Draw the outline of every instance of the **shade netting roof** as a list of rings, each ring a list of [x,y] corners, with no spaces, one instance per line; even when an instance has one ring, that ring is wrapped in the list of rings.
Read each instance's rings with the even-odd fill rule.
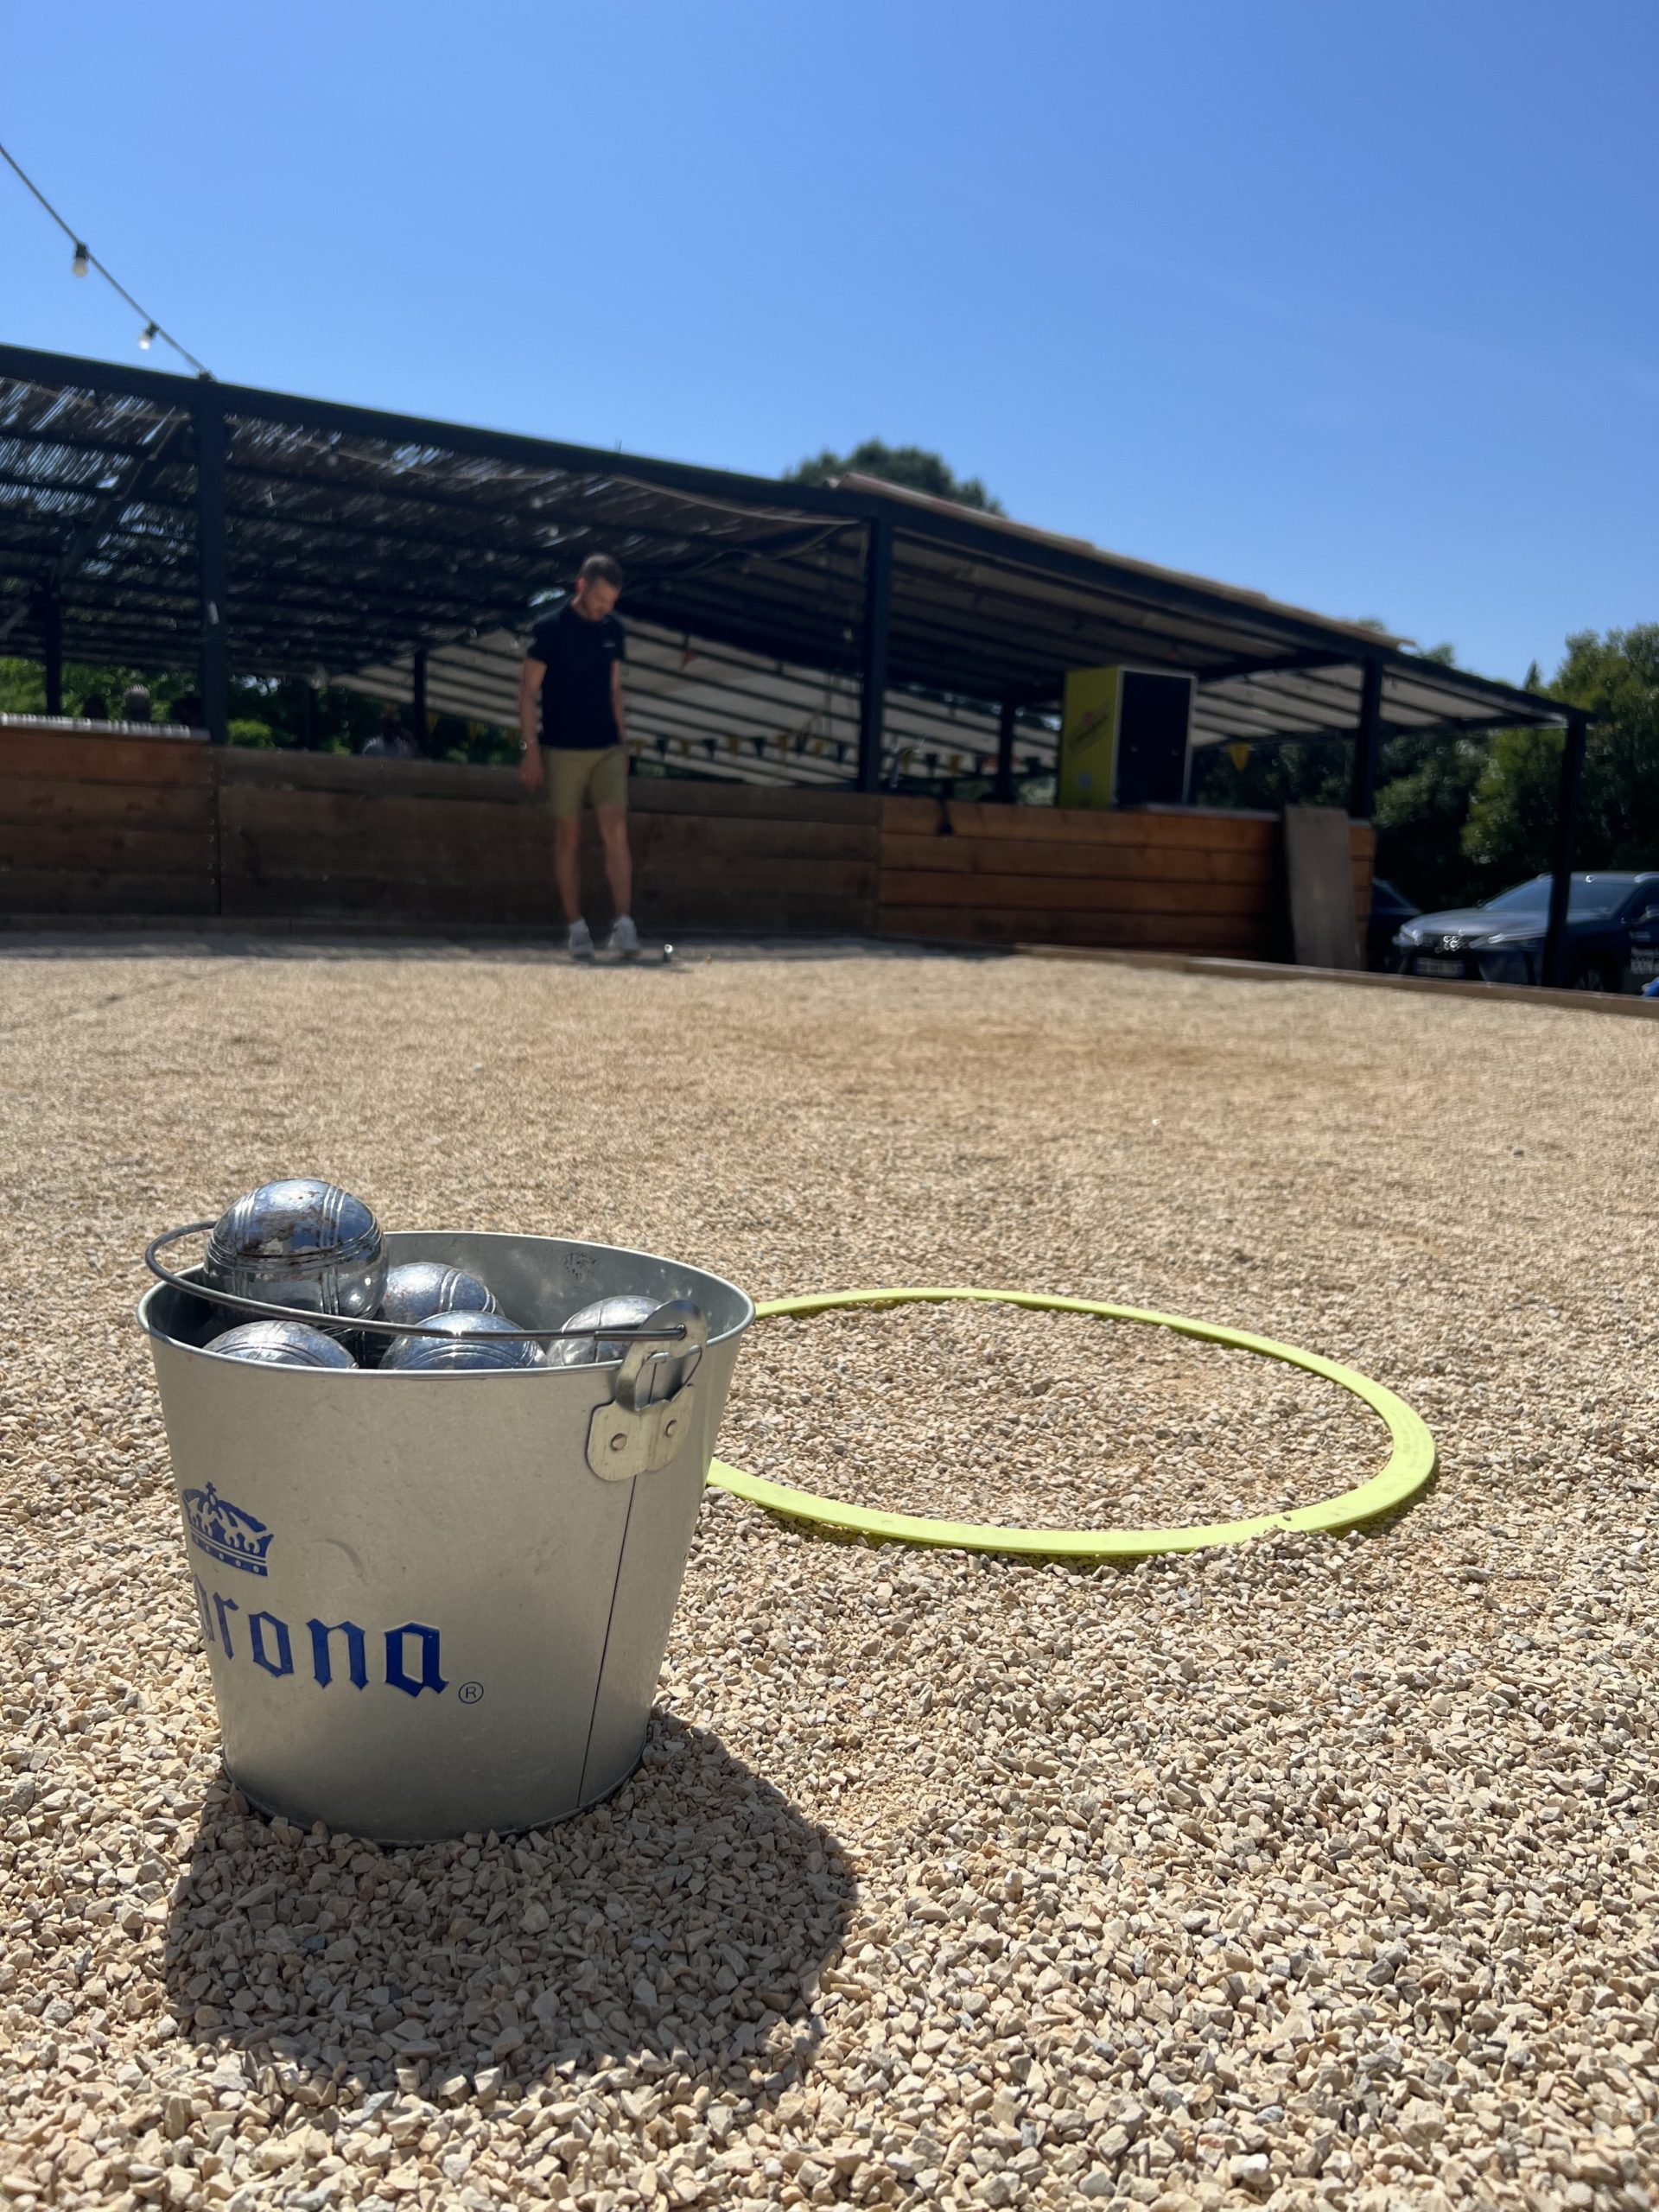
[[[698,683],[660,683],[659,728],[676,714],[719,721],[741,748],[784,708],[809,719],[813,686],[825,684],[823,735],[833,745],[861,663],[867,555],[873,525],[890,530],[893,549],[889,714],[909,691],[923,721],[972,724],[978,742],[1001,701],[1031,710],[1055,704],[1067,669],[1118,662],[1192,671],[1196,680],[1197,743],[1351,735],[1358,719],[1363,663],[1381,663],[1383,733],[1563,721],[1556,702],[1421,658],[1396,638],[858,476],[817,488],[0,346],[0,651],[44,652],[43,591],[55,592],[68,657],[158,669],[192,666],[200,635],[195,410],[220,409],[226,426],[229,655],[237,674],[339,678],[406,668],[418,649],[456,669],[479,647],[478,683],[453,709],[503,720],[483,706],[534,613],[592,550],[613,553],[628,571],[626,615],[663,663],[686,653],[704,660]]]

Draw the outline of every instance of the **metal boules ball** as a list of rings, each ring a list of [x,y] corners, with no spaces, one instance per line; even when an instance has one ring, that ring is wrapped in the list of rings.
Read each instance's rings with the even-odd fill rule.
[[[442,1333],[403,1336],[394,1339],[381,1361],[381,1371],[428,1371],[527,1369],[543,1366],[543,1356],[535,1341],[513,1336],[514,1324],[499,1314],[471,1311],[454,1311],[431,1317],[425,1326]]]
[[[236,1326],[212,1341],[206,1349],[217,1355],[253,1363],[306,1368],[339,1370],[354,1368],[357,1363],[340,1341],[303,1323],[264,1319]]]
[[[578,1311],[560,1325],[564,1329],[636,1329],[643,1326],[658,1309],[662,1300],[636,1294],[620,1294],[601,1300]],[[595,1335],[592,1337],[564,1337],[555,1340],[548,1348],[547,1361],[550,1365],[569,1366],[622,1359],[628,1347],[629,1339]]]
[[[373,1315],[379,1306],[387,1274],[383,1235],[373,1213],[361,1199],[321,1179],[307,1177],[273,1181],[242,1196],[220,1217],[209,1238],[203,1271],[207,1283],[228,1293],[324,1316],[355,1319]]]
[[[387,1273],[378,1318],[410,1325],[447,1312],[463,1311],[493,1313],[500,1311],[489,1286],[467,1271],[434,1262],[411,1262],[391,1267]]]
[[[410,1325],[451,1311],[499,1313],[499,1306],[488,1286],[469,1272],[437,1262],[404,1262],[389,1268],[378,1319]],[[392,1339],[376,1331],[355,1332],[360,1341],[353,1345],[359,1363],[372,1367],[383,1363],[385,1351]]]

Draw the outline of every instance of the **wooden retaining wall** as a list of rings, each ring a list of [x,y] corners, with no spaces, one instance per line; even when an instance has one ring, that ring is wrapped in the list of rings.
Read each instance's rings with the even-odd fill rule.
[[[44,916],[91,913],[556,926],[550,818],[509,770],[211,747],[187,737],[136,736],[0,724],[0,912]],[[1281,827],[1274,817],[1181,810],[1098,813],[635,778],[630,789],[638,919],[645,929],[882,933],[989,944],[1023,941],[1287,958]],[[609,912],[591,818],[583,833],[584,901],[597,923]],[[1372,833],[1357,823],[1351,832],[1357,916],[1369,910]]]
[[[218,911],[217,796],[213,752],[205,741],[149,736],[76,735],[48,728],[0,728],[0,912],[44,914],[211,914]]]
[[[1190,809],[1064,810],[890,798],[884,802],[878,926],[882,932],[993,944],[1023,941],[1284,959],[1289,957],[1281,823],[1276,816]],[[1369,823],[1350,825],[1356,917],[1362,931],[1370,906],[1374,834]]]
[[[223,912],[227,915],[554,925],[561,918],[552,870],[552,823],[543,806],[528,800],[513,771],[227,748],[220,755]],[[636,916],[644,928],[870,932],[875,926],[879,800],[851,795],[760,790],[638,777],[630,788]],[[583,826],[584,901],[597,921],[609,908],[592,817]]]

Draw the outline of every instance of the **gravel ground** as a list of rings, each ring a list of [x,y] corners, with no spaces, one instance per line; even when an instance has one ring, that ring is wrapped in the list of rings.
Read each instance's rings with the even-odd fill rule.
[[[721,1455],[751,1472],[866,1506],[1029,1527],[1154,1526],[1235,1518],[1310,1503],[1366,1480],[1387,1460],[1387,1433],[1376,1415],[1340,1387],[1284,1364],[1149,1326],[1011,1307],[958,1304],[786,1318],[768,1323],[762,1356],[740,1368],[721,1442]]]
[[[115,942],[0,956],[0,1516],[3,2127],[11,2204],[263,2208],[919,2204],[1648,2207],[1659,2192],[1651,1571],[1656,1506],[1650,1031],[1572,1012],[1038,962],[843,957],[582,973],[541,956],[124,949]],[[1391,1527],[1097,1572],[831,1543],[711,1496],[700,1529],[644,1768],[612,1804],[546,1835],[386,1851],[253,1817],[223,1782],[144,1348],[130,1320],[142,1241],[270,1174],[315,1169],[369,1195],[390,1225],[566,1231],[679,1252],[769,1294],[906,1281],[1007,1283],[1191,1313],[1286,1338],[1367,1369],[1426,1412],[1443,1452],[1440,1480]],[[1379,1433],[1319,1383],[1163,1339],[995,1308],[766,1325],[747,1353],[726,1448],[753,1467],[862,1498],[1046,1518],[1231,1511],[1348,1483],[1375,1465]]]

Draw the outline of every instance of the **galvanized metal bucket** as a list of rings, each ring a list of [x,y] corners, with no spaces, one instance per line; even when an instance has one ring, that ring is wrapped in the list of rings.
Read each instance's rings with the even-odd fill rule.
[[[524,1830],[563,1819],[615,1789],[637,1764],[720,1418],[753,1302],[731,1283],[679,1262],[607,1246],[531,1236],[438,1232],[388,1236],[390,1262],[433,1260],[479,1274],[524,1327],[554,1332],[570,1312],[598,1298],[632,1291],[693,1301],[707,1330],[702,1347],[634,1344],[620,1363],[483,1372],[337,1371],[244,1364],[201,1348],[233,1319],[186,1287],[199,1274],[151,1289],[138,1309],[154,1354],[186,1541],[231,1777],[263,1809],[392,1842]]]

